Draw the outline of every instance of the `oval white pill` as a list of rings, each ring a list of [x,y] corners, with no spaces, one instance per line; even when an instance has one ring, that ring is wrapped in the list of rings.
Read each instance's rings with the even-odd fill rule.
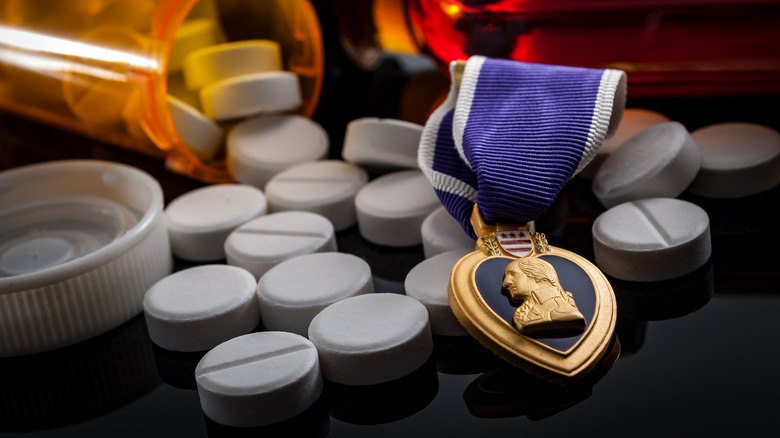
[[[701,152],[685,127],[677,122],[665,122],[648,128],[633,136],[609,156],[600,167],[593,180],[593,192],[604,206],[608,208],[624,202],[653,197],[677,197],[687,188],[701,167]]]
[[[302,101],[300,87],[297,75],[291,72],[282,71],[256,73],[234,77],[210,84],[202,88],[200,92],[201,103],[204,113],[215,120],[222,121],[252,116],[267,113],[275,113],[293,110],[300,106]]]
[[[455,264],[464,256],[473,251],[468,249],[456,249],[451,251],[438,254],[424,260],[410,270],[405,279],[404,286],[407,295],[420,301],[426,308],[428,312],[432,331],[434,334],[448,336],[461,336],[469,334],[453,314],[449,304],[448,291],[450,275]]]
[[[224,248],[228,264],[245,268],[258,279],[272,267],[292,257],[318,252],[336,251],[335,233],[330,221],[319,214],[297,211],[270,213],[252,220],[235,229],[224,242]]]
[[[309,339],[318,349],[323,377],[333,382],[351,385],[369,385],[391,381],[407,375],[424,364],[433,351],[432,337],[426,308],[415,299],[404,295],[389,293],[373,293],[344,299],[329,306],[314,317],[309,328]]]
[[[191,89],[199,89],[210,84],[234,77],[256,73],[282,70],[282,59],[278,43],[270,40],[245,40],[220,44],[201,48],[188,53],[182,61],[183,72],[187,87]]]
[[[276,423],[293,417],[309,408],[321,395],[323,387],[317,352],[313,344],[303,337],[292,333],[266,331],[244,335],[222,343],[203,356],[195,370],[195,378],[202,411],[210,418],[220,424],[236,427],[258,427]]]
[[[259,299],[263,324],[267,329],[292,332],[307,337],[310,322],[319,312],[329,305],[349,297],[373,292],[373,286],[370,266],[363,259],[351,254],[330,252],[302,255],[282,262],[267,271],[260,279],[257,286],[257,294]]]
[[[423,129],[421,125],[400,120],[390,119],[383,119],[367,117],[354,120],[347,124],[347,128],[343,145],[342,155],[345,160],[373,170],[384,171],[389,169],[396,170],[407,168],[412,169],[417,168],[417,152]]]
[[[702,196],[714,198],[734,198],[754,195],[770,189],[780,184],[780,133],[772,128],[752,123],[723,123],[697,129],[691,134],[702,152],[702,163],[700,171],[688,189],[692,193]]]
[[[610,209],[598,216],[593,225],[592,231],[596,264],[606,273],[618,279],[634,281],[656,281],[674,278],[693,271],[703,265],[710,258],[711,250],[709,219],[705,211],[696,205],[682,200],[667,198],[652,198],[625,203]]]
[[[365,185],[356,195],[355,202],[359,231],[362,237],[375,244],[397,247],[417,245],[422,243],[421,226],[426,217],[441,204],[429,182],[419,169],[393,172],[379,177]]]
[[[181,140],[191,153],[201,160],[209,160],[213,159],[219,149],[223,135],[221,128],[217,124],[195,108],[168,94],[167,102],[170,115],[177,134]]]
[[[259,189],[248,185],[238,184],[219,184],[200,188],[183,194],[175,199],[165,208],[164,216],[171,242],[171,247],[173,254],[185,260],[196,261],[213,261],[225,258],[224,247],[225,240],[234,229],[245,222],[267,212],[267,202],[264,193]]]
[[[452,217],[443,205],[428,215],[423,222],[421,226],[422,243],[425,257],[429,258],[435,255],[457,249],[469,249],[471,252],[476,246],[476,240],[468,235],[454,217]]]
[[[597,170],[606,158],[630,138],[645,129],[655,125],[669,121],[668,117],[658,112],[651,110],[639,108],[628,108],[623,111],[623,114],[617,129],[611,137],[604,139],[597,153],[589,164],[578,174],[587,178],[593,178]]]
[[[172,351],[190,352],[207,350],[231,338],[251,332],[260,323],[260,314],[255,293],[256,282],[253,276],[244,269],[225,265],[203,265],[176,272],[158,281],[146,293],[143,303],[146,322],[151,340],[159,346]]]
[[[229,131],[226,141],[227,147],[227,165],[230,172],[236,180],[262,189],[274,175],[292,166],[325,158],[328,152],[329,140],[327,133],[318,123],[299,115],[274,115],[254,118],[240,122]]]
[[[295,165],[278,173],[265,185],[265,192],[269,201],[269,207],[273,212],[293,210],[307,211],[319,214],[331,220],[337,232],[356,224],[356,217],[354,199],[357,193],[368,181],[368,175],[362,168],[339,160],[322,160]]]

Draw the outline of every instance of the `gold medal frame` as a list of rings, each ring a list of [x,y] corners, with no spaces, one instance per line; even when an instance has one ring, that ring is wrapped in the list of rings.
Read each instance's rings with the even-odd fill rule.
[[[592,284],[595,295],[595,306],[592,318],[576,343],[566,351],[559,351],[531,337],[522,334],[493,310],[479,291],[475,277],[477,269],[485,261],[496,258],[514,259],[503,255],[486,256],[480,249],[465,256],[456,263],[451,274],[448,292],[449,305],[458,320],[474,338],[507,362],[543,379],[563,384],[575,381],[592,370],[607,350],[613,335],[616,319],[616,304],[611,285],[601,271],[586,259],[569,251],[551,246],[542,254],[533,254],[527,257],[557,256],[571,261],[586,273]]]

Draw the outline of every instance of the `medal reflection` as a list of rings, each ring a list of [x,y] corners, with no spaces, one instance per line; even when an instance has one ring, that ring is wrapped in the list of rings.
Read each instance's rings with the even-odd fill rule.
[[[550,263],[538,258],[527,257],[515,260],[507,266],[502,284],[502,292],[513,302],[520,305],[515,312],[513,318],[513,325],[522,334],[578,331],[582,331],[586,325],[585,319],[578,309],[571,293],[563,290],[558,281],[556,271]]]

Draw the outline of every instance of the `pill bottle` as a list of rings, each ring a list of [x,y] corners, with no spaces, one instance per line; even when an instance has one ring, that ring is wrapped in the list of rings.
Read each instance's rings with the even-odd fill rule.
[[[301,105],[294,111],[307,117],[313,114],[321,92],[324,66],[323,44],[320,24],[314,8],[308,0],[74,0],[61,1],[40,0],[0,0],[0,108],[104,142],[160,157],[168,169],[205,182],[230,182],[232,178],[227,171],[224,156],[207,159],[198,158],[183,143],[173,124],[166,97],[182,85],[178,70],[178,40],[184,27],[209,26],[216,41],[271,40],[279,44],[283,69],[297,74],[301,92]],[[195,38],[204,32],[190,31],[189,37]]]
[[[421,45],[421,50],[434,56],[444,72],[449,61],[480,55],[540,63],[602,68],[618,68],[627,72],[630,97],[645,97],[780,94],[780,0],[606,0],[592,1],[570,0],[408,0],[407,4],[410,32]]]

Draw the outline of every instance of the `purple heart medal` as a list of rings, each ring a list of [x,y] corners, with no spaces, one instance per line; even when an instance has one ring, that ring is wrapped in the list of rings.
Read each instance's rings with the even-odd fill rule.
[[[455,316],[473,337],[506,361],[540,378],[564,384],[576,381],[595,367],[612,342],[616,319],[616,302],[610,283],[595,265],[577,254],[548,245],[543,234],[529,232],[529,224],[550,206],[562,187],[593,158],[604,138],[616,128],[625,106],[626,78],[623,71],[544,65],[476,56],[451,63],[452,85],[445,102],[434,111],[426,123],[420,144],[419,163],[446,209],[477,242],[476,250],[462,258],[453,268],[448,289],[449,302]]]

